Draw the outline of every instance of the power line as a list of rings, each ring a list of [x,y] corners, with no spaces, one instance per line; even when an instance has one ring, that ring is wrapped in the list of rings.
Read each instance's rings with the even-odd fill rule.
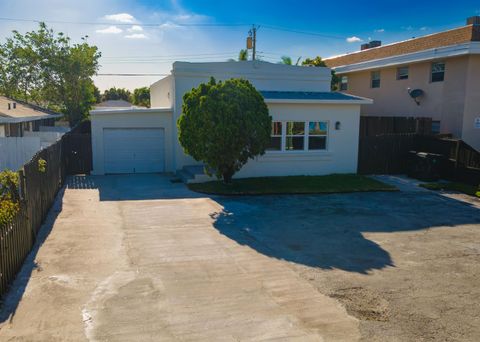
[[[169,24],[175,25],[181,27],[246,27],[251,26],[251,24],[241,23],[192,23],[188,24],[186,23],[172,23],[168,22],[158,23],[125,23],[103,22],[91,22],[75,21],[53,20],[45,20],[21,18],[16,18],[0,17],[0,21],[32,22],[38,23],[45,22],[45,23],[60,24],[86,25],[109,26],[113,25],[118,26],[130,26],[134,25],[144,27],[161,27],[162,25]],[[300,30],[279,26],[261,24],[260,26],[267,29],[306,35],[324,38],[345,40],[347,38],[345,37],[314,32]]]
[[[281,31],[289,32],[293,33],[300,34],[315,36],[332,39],[339,39],[343,40],[346,38],[340,36],[324,34],[320,33],[313,32],[287,28],[278,26],[264,25],[262,25],[262,27],[267,29]]]
[[[134,25],[144,27],[156,27],[161,26],[166,24],[170,24],[178,26],[189,27],[235,27],[248,26],[251,24],[231,23],[192,23],[188,24],[182,23],[172,23],[168,22],[160,23],[134,23],[136,22],[128,23],[106,22],[92,22],[74,21],[52,20],[27,19],[25,18],[14,18],[0,17],[0,20],[5,21],[32,22],[39,23],[43,22],[46,23],[63,24],[86,25],[95,25],[108,26],[112,25],[121,26],[130,26]]]
[[[170,74],[162,73],[99,73],[95,75],[98,76],[116,76],[135,77],[154,76],[167,76]]]

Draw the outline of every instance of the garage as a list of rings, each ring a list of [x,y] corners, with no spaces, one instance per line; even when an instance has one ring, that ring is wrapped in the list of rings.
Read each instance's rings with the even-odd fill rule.
[[[115,108],[99,109],[91,111],[92,143],[93,174],[97,175],[110,174],[153,173],[173,172],[172,145],[172,110],[168,108],[131,108]]]
[[[160,128],[104,128],[104,160],[105,173],[113,174],[124,173],[144,173],[165,172],[165,138],[164,129]]]

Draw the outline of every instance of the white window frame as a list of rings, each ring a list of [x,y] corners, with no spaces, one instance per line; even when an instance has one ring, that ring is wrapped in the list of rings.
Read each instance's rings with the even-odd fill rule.
[[[381,86],[381,74],[380,70],[375,70],[370,73],[371,77],[370,82],[370,88],[375,89],[380,88]],[[375,86],[374,88],[373,83],[374,81],[378,81],[378,86]],[[378,78],[374,78],[374,74],[378,74]]]
[[[435,61],[437,62],[432,62],[430,66],[430,83],[444,82],[445,81],[446,63],[443,61]],[[437,64],[443,64],[443,71],[440,72],[443,73],[443,77],[442,80],[433,81],[433,73],[434,75],[433,66]],[[434,73],[441,73],[438,71]]]
[[[346,76],[341,76],[340,81],[340,90],[343,91],[349,90],[348,89],[348,76],[344,75]]]
[[[402,66],[397,68],[397,75],[396,79],[399,80],[408,80],[409,78],[409,66]],[[405,76],[405,73],[403,74],[400,73],[401,70],[405,70],[406,68],[406,77],[402,78],[401,77],[401,76]]]
[[[307,135],[306,128],[306,123],[305,121],[295,120],[287,120],[289,121],[285,121],[285,126],[284,124],[285,130],[284,139],[282,149],[283,151],[288,153],[295,152],[303,152],[305,151],[306,133]],[[303,122],[304,126],[304,134],[302,135],[288,135],[286,134],[286,130],[288,123],[292,122],[291,123],[299,122]],[[286,147],[286,141],[288,137],[303,137],[303,149],[301,150],[287,150]],[[282,128],[283,130],[283,126],[282,124]]]
[[[331,127],[329,120],[313,120],[302,121],[298,120],[272,120],[272,122],[281,122],[282,126],[281,146],[281,150],[266,150],[266,154],[284,154],[307,153],[311,154],[328,152],[330,147],[329,147]],[[325,149],[309,150],[308,146],[309,140],[309,122],[322,122],[326,123],[327,127],[327,131],[325,135],[312,135],[312,137],[319,137],[326,136],[326,142]],[[286,150],[287,128],[287,122],[304,122],[304,135],[288,135],[288,137],[303,137],[304,141],[302,150]],[[270,137],[278,137],[278,135],[273,135]]]
[[[315,152],[328,151],[329,149],[329,139],[330,127],[330,123],[328,120],[324,121],[319,120],[313,121],[310,120],[305,123],[308,129],[308,132],[306,128],[307,139],[306,140],[306,145],[305,147],[307,152]],[[309,123],[312,122],[319,122],[326,123],[327,127],[326,132],[326,134],[318,135],[312,135],[312,137],[324,137],[326,138],[325,145],[325,149],[318,149],[310,150],[309,147],[309,141],[308,141],[310,137],[309,130]]]
[[[284,141],[284,129],[285,123],[284,121],[272,120],[272,132],[273,130],[273,124],[275,123],[279,123],[281,124],[281,128],[280,135],[276,134],[271,134],[271,138],[278,137],[280,137],[280,149],[278,150],[266,150],[266,152],[279,152],[283,151]]]

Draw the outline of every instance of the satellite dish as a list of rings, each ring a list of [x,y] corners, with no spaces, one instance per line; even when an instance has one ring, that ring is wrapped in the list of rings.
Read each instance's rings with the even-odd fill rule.
[[[408,88],[408,92],[411,97],[413,98],[417,105],[421,105],[420,104],[419,98],[424,95],[424,91],[420,89],[412,89]]]
[[[420,89],[414,89],[409,91],[410,96],[415,99],[416,98],[421,97],[424,93],[424,91]]]

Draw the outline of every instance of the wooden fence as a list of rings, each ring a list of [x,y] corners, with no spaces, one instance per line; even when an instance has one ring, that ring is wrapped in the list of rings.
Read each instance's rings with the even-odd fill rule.
[[[446,138],[441,138],[429,135],[413,134],[389,134],[374,136],[366,136],[360,137],[359,143],[358,164],[358,172],[362,174],[400,174],[407,173],[411,162],[411,158],[410,151],[425,152],[438,154],[442,155],[444,161],[440,168],[440,174],[442,178],[463,182],[475,185],[480,184],[480,153],[461,140]]]
[[[19,184],[21,199],[19,212],[11,223],[5,226],[0,226],[0,296],[6,292],[9,284],[14,278],[35,242],[35,238],[53,203],[57,193],[64,183],[67,174],[89,173],[91,169],[91,145],[90,134],[67,133],[57,142],[37,153],[19,172]],[[39,162],[42,158],[46,163],[45,172],[40,171]]]
[[[361,116],[360,121],[360,137],[371,137],[388,134],[403,134],[407,133],[426,134],[431,134],[432,126],[432,118],[426,118],[405,117],[365,116]]]

